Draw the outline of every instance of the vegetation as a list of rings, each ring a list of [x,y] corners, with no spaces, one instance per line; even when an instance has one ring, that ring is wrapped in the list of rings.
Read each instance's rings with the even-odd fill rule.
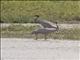
[[[1,37],[5,37],[4,38],[8,37],[8,38],[12,37],[21,38],[35,38],[35,35],[32,35],[31,32],[35,29],[40,27],[35,25],[33,26],[28,26],[16,25],[12,25],[10,26],[5,28],[1,28]],[[72,29],[62,29],[57,32],[52,33],[51,36],[49,33],[48,38],[59,39],[67,39],[76,40],[80,40],[80,28],[72,28],[74,29],[70,28]],[[43,38],[44,36],[43,35],[39,35],[39,38]]]
[[[80,22],[80,1],[29,1],[31,0],[27,1],[20,1],[12,0],[14,1],[9,0],[11,1],[5,1],[7,0],[3,1],[5,0],[1,0],[1,14],[0,18],[1,16],[1,21],[0,22],[4,23],[2,22],[9,23],[24,23],[33,22],[33,16],[36,15],[40,15],[41,17],[41,18],[49,20],[53,22],[54,21],[58,21],[60,23],[67,23],[72,22],[70,23],[76,22],[74,21]]]

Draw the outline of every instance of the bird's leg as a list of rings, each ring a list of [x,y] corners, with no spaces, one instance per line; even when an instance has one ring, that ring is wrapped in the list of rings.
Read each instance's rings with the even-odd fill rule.
[[[49,35],[49,38],[53,37],[52,36],[51,32]]]
[[[37,39],[38,35],[38,34],[35,34],[36,38],[37,41],[38,37]]]
[[[51,32],[51,36],[49,37],[53,38],[53,36],[54,32]]]
[[[47,39],[47,35],[45,34],[44,33],[45,39],[46,40]]]

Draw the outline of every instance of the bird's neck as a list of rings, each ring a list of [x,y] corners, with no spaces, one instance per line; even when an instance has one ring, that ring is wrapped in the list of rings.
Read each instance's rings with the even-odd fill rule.
[[[58,31],[59,28],[57,24],[56,23],[56,28]]]

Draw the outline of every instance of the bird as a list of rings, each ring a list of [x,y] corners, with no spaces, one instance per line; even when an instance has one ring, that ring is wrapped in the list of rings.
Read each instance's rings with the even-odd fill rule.
[[[32,30],[32,34],[35,34],[36,36],[36,41],[38,38],[37,39],[38,34],[44,34],[45,38],[46,41],[47,37],[48,34],[59,30],[59,28],[57,24],[57,22],[55,22],[56,26],[53,26],[55,25],[51,22],[46,20],[39,19],[39,15],[35,15],[34,19],[34,23],[37,23],[41,25],[42,27],[33,31]]]

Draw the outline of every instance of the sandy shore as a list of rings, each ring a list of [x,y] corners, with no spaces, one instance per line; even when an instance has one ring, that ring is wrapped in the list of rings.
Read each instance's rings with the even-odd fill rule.
[[[54,40],[50,39],[46,40],[46,41],[42,39],[41,40],[27,39],[22,38],[24,39],[20,38],[1,38],[1,60],[79,60],[79,53],[80,55],[79,49],[80,45],[80,41],[66,40]]]

